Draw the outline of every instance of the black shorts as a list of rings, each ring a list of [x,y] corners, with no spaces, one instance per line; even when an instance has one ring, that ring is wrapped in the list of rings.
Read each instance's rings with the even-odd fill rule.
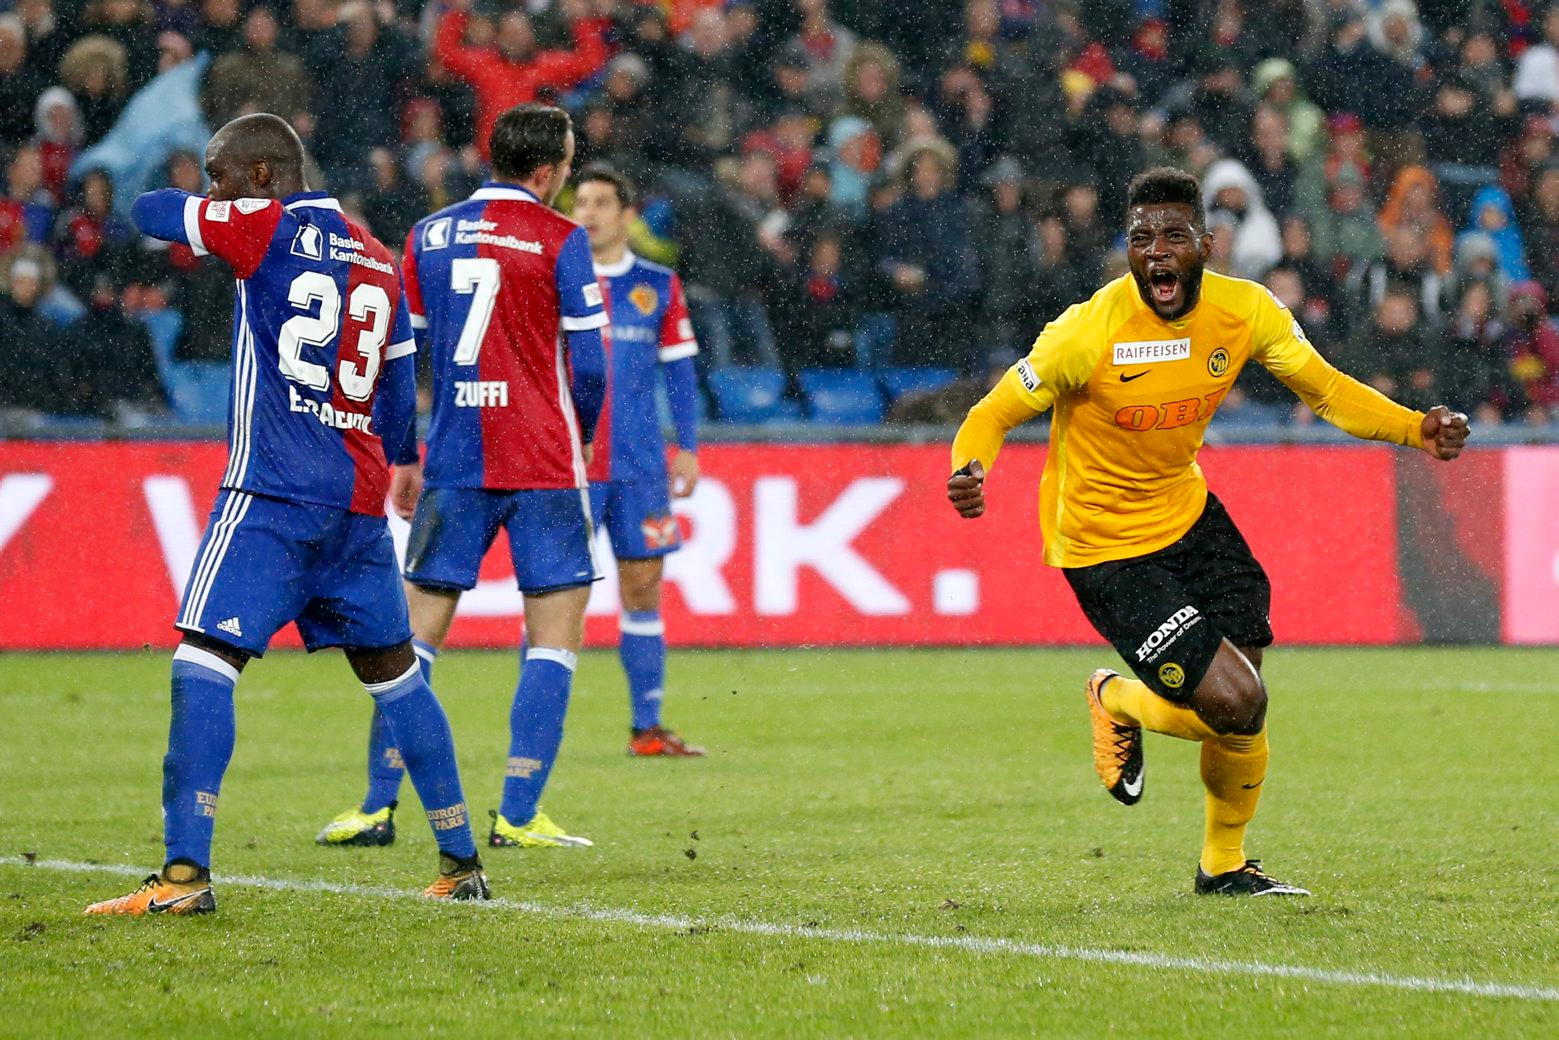
[[[1270,646],[1270,581],[1221,503],[1210,493],[1203,513],[1189,531],[1175,543],[1147,555],[1063,570],[1083,611],[1096,630],[1112,644],[1138,677],[1156,692],[1173,701],[1184,702],[1203,679],[1225,637],[1242,649]]]

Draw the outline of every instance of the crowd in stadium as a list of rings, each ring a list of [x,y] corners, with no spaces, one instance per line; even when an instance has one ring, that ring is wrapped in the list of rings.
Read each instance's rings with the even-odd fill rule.
[[[1412,407],[1448,401],[1485,423],[1559,420],[1559,154],[1559,6],[1524,0],[958,0],[911,3],[853,0],[400,0],[17,0],[0,18],[0,411],[144,421],[209,414],[221,381],[193,378],[224,361],[230,344],[232,276],[219,261],[139,237],[125,216],[133,192],[165,185],[200,191],[202,136],[164,133],[184,102],[207,129],[248,111],[277,112],[298,127],[317,167],[312,177],[393,247],[419,216],[466,196],[484,178],[483,136],[501,110],[527,99],[555,100],[573,112],[579,144],[575,166],[609,162],[637,181],[643,200],[633,248],[679,269],[686,283],[714,417],[743,417],[722,398],[723,373],[765,374],[798,399],[818,370],[848,371],[886,393],[863,417],[953,423],[1052,317],[1125,269],[1120,234],[1124,186],[1135,172],[1167,162],[1202,177],[1215,270],[1264,281],[1332,361]],[[1234,422],[1301,422],[1310,414],[1254,364],[1223,411]],[[782,401],[764,415],[823,415]]]

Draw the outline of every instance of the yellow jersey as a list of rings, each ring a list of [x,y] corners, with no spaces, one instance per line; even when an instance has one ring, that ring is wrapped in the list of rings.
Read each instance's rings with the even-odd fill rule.
[[[954,441],[951,464],[955,470],[978,458],[989,474],[1008,430],[1054,406],[1049,449],[1040,485],[1039,511],[1046,564],[1070,568],[1144,555],[1169,545],[1184,535],[1203,512],[1208,487],[1196,460],[1209,422],[1248,359],[1262,364],[1321,416],[1355,436],[1421,448],[1423,414],[1401,406],[1334,368],[1316,351],[1291,313],[1259,284],[1206,271],[1197,305],[1181,319],[1165,321],[1143,300],[1130,274],[1108,283],[1089,300],[1073,306],[1044,328],[1031,350],[967,416]]]

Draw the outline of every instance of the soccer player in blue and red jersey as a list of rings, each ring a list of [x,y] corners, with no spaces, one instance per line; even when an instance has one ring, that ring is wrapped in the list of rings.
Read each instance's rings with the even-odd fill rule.
[[[392,497],[404,512],[415,501],[405,577],[416,649],[427,675],[448,632],[460,595],[477,583],[479,565],[501,527],[507,531],[519,588],[524,592],[528,647],[510,715],[511,743],[502,800],[488,842],[494,846],[589,846],[589,840],[566,834],[537,805],[561,741],[591,583],[600,577],[594,553],[585,466],[607,388],[603,332],[608,322],[584,230],[547,206],[567,179],[575,146],[571,122],[563,109],[523,103],[500,115],[490,138],[494,179],[465,200],[421,220],[409,234],[403,262],[412,321],[433,362],[433,405],[425,468],[418,468],[414,439],[400,453]],[[370,734],[369,791],[359,809],[338,815],[315,839],[322,844],[380,845],[393,841],[393,813],[401,778],[396,727],[377,712]]]
[[[338,645],[401,741],[400,751],[433,827],[440,853],[440,876],[424,893],[431,898],[483,899],[488,893],[470,828],[447,718],[419,670],[383,506],[389,485],[386,444],[401,450],[415,415],[415,348],[398,272],[388,249],[343,214],[337,200],[304,190],[302,144],[290,126],[275,115],[259,114],[236,119],[218,131],[207,149],[208,198],[168,189],[139,196],[131,214],[143,233],[224,259],[237,275],[228,464],[175,624],[185,635],[173,658],[170,743],[164,765],[165,865],[131,894],[89,906],[88,914],[204,913],[216,909],[209,871],[214,819],[221,782],[235,743],[233,688],[248,659],[261,656],[278,629],[294,620],[309,651]]]
[[[609,399],[597,436],[598,449],[589,469],[594,523],[607,529],[617,562],[623,612],[620,619],[620,658],[628,681],[632,712],[630,754],[640,756],[694,757],[705,753],[662,726],[661,716],[666,650],[660,607],[664,557],[681,546],[680,529],[670,507],[671,496],[690,496],[698,481],[695,357],[698,351],[680,279],[674,271],[636,256],[627,247],[635,200],[631,181],[607,165],[591,165],[578,178],[572,213],[589,234],[596,274],[605,289],[611,324]],[[669,466],[655,390],[663,375],[677,444]]]

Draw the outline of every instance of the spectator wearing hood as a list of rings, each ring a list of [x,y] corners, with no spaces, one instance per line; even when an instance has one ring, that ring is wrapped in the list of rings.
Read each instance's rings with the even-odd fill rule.
[[[123,106],[127,94],[128,66],[124,46],[103,36],[95,34],[80,38],[66,51],[60,65],[60,79],[74,96],[81,114],[84,133],[83,145],[93,145],[111,130]]]
[[[906,100],[901,91],[901,68],[896,58],[887,48],[875,43],[865,43],[855,48],[844,70],[844,113],[868,121],[886,146],[894,146],[901,142],[903,124],[907,110]]]
[[[1234,160],[1225,159],[1214,163],[1203,176],[1203,200],[1209,215],[1225,214],[1233,220],[1233,239],[1230,260],[1233,275],[1258,280],[1282,257],[1281,235],[1277,221],[1267,207],[1260,187],[1245,166]]]
[[[1502,313],[1509,294],[1511,280],[1499,271],[1497,250],[1491,237],[1481,232],[1463,234],[1457,240],[1450,293],[1458,300],[1463,293],[1465,286],[1477,280],[1491,285],[1493,305]]]
[[[1256,66],[1252,76],[1252,89],[1260,103],[1271,107],[1286,119],[1288,152],[1297,163],[1303,163],[1319,152],[1325,141],[1325,117],[1321,110],[1307,98],[1301,89],[1295,64],[1284,58],[1270,58]]]
[[[828,131],[829,169],[831,180],[831,200],[835,208],[848,220],[857,221],[866,217],[870,184],[882,161],[882,141],[870,123],[857,116],[844,116],[835,120]]]
[[[1536,421],[1553,420],[1559,407],[1559,331],[1547,314],[1548,298],[1542,287],[1534,281],[1519,281],[1511,287],[1507,304],[1507,317],[1512,333],[1509,345],[1512,371],[1535,410],[1531,417]]]
[[[1484,186],[1475,193],[1469,208],[1468,222],[1462,234],[1482,231],[1494,241],[1500,273],[1513,281],[1524,281],[1531,277],[1514,209],[1509,196],[1502,187]]]
[[[63,201],[70,167],[80,148],[84,136],[79,110],[71,93],[63,87],[52,86],[40,94],[33,110],[35,132],[33,140],[42,161],[44,186],[58,203]]]
[[[1424,240],[1436,272],[1443,275],[1451,272],[1454,243],[1454,233],[1450,224],[1441,211],[1439,185],[1433,173],[1424,166],[1407,166],[1398,172],[1379,216],[1379,221],[1383,234],[1388,237],[1400,228],[1415,234]]]

